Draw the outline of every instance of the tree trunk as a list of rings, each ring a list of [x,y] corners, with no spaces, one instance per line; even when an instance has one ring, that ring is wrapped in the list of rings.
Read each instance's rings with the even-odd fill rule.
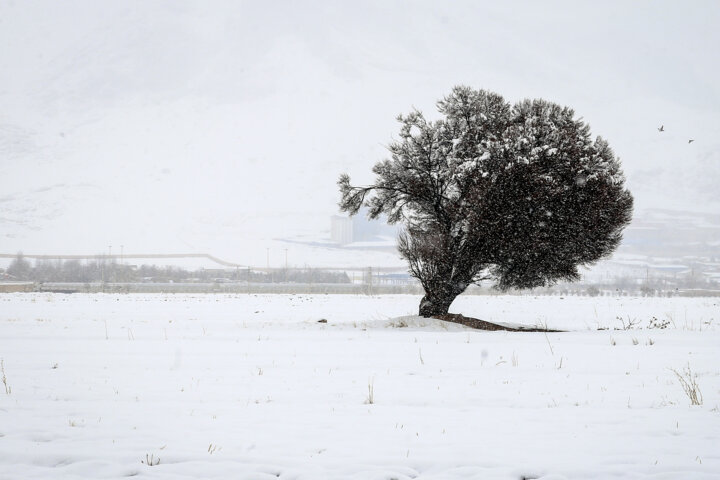
[[[430,317],[447,314],[450,306],[459,293],[455,293],[451,291],[447,291],[443,292],[427,292],[420,303],[419,310],[419,315],[423,317]]]

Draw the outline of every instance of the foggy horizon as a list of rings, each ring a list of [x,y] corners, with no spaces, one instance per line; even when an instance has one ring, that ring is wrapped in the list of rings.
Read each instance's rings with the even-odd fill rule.
[[[337,265],[403,261],[395,254],[331,250],[305,245],[327,240],[339,197],[336,180],[345,171],[359,184],[372,181],[371,166],[388,156],[385,146],[398,135],[397,115],[417,108],[433,118],[436,102],[460,84],[497,92],[513,103],[525,98],[543,98],[573,108],[591,127],[593,135],[605,138],[618,156],[634,199],[637,220],[650,209],[718,214],[720,206],[720,86],[715,80],[720,72],[715,46],[720,44],[720,8],[716,3],[614,2],[592,5],[558,2],[549,7],[529,2],[501,5],[485,2],[458,2],[449,7],[432,2],[371,2],[355,5],[321,2],[266,5],[252,2],[37,2],[0,3],[0,103],[0,253],[95,254],[123,245],[127,253],[208,253],[239,263],[264,265],[270,248],[274,265],[281,266],[286,248],[293,264]]]

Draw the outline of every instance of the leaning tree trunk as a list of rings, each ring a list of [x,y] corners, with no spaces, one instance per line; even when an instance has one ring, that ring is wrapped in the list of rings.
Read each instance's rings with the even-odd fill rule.
[[[419,315],[423,317],[446,315],[454,299],[465,290],[473,279],[472,262],[458,262],[459,251],[450,231],[431,231],[429,235],[425,230],[420,229],[411,231],[399,237],[399,250],[402,256],[407,259],[410,265],[410,274],[419,280],[424,289],[425,294],[419,305]]]
[[[419,310],[419,315],[423,317],[432,317],[447,314],[450,306],[454,300],[465,288],[460,289],[458,285],[454,286],[448,284],[425,288],[425,294],[420,303]]]

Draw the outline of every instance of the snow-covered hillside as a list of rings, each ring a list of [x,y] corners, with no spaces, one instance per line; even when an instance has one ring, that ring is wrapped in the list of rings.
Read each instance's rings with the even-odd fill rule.
[[[716,208],[718,171],[718,108],[717,61],[710,46],[719,43],[715,27],[720,10],[714,2],[690,10],[680,5],[610,3],[596,6],[565,5],[555,11],[532,3],[516,9],[491,3],[457,2],[445,7],[433,2],[369,2],[360,7],[334,2],[264,4],[260,2],[97,2],[77,0],[65,2],[31,1],[0,3],[0,113],[0,252],[65,253],[100,253],[123,244],[128,251],[209,252],[239,263],[264,264],[270,247],[276,267],[283,264],[283,248],[290,248],[290,264],[392,263],[397,257],[334,252],[284,244],[278,238],[327,235],[330,215],[336,212],[338,174],[346,170],[361,182],[370,178],[370,166],[385,156],[384,146],[398,129],[393,118],[413,106],[432,113],[435,101],[459,83],[496,90],[513,100],[540,96],[573,106],[621,155],[638,206]]]

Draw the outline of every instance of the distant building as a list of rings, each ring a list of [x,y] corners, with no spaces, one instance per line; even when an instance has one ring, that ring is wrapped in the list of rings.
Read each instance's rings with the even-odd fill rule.
[[[348,217],[338,216],[336,215],[331,217],[331,239],[338,244],[344,245],[353,242],[353,219]]]
[[[399,229],[393,225],[388,225],[385,221],[384,217],[374,220],[367,220],[367,208],[362,208],[357,214],[351,217],[338,216],[336,215],[331,217],[331,239],[340,245],[344,245],[355,242],[374,242],[396,237]]]

